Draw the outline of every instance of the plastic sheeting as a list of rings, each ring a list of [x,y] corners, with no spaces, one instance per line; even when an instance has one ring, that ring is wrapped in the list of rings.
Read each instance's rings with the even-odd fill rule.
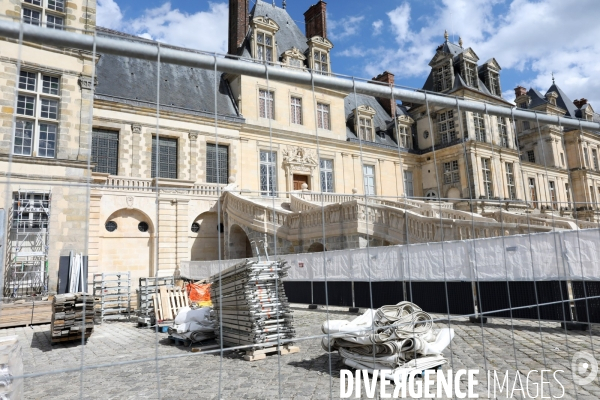
[[[591,280],[600,281],[600,229],[565,231],[458,241],[376,247],[318,253],[306,253],[277,256],[290,264],[291,268],[288,272],[287,281],[508,281]],[[181,262],[180,276],[191,279],[204,279],[241,261],[237,260]]]

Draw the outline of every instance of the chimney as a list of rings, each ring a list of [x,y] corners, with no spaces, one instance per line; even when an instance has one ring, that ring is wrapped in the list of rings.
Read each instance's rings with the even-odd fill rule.
[[[517,98],[519,97],[527,94],[527,90],[523,87],[522,86],[518,86],[514,89],[515,93],[515,97]]]
[[[306,35],[308,39],[309,39],[315,36],[327,37],[326,14],[326,5],[328,4],[321,0],[316,4],[311,6],[304,14],[305,19]]]
[[[384,98],[376,98],[381,105],[388,113],[392,118],[395,118],[396,108],[394,99]],[[378,76],[373,78],[372,81],[379,82],[386,84],[387,86],[394,85],[395,79],[395,75],[387,71],[382,72],[384,73],[378,75]]]
[[[581,100],[574,100],[573,102],[575,106],[579,109],[586,104],[588,100],[584,98],[579,99]]]
[[[247,34],[249,26],[249,19],[248,0],[229,0],[229,16],[228,39],[228,54],[233,55],[238,55],[238,50],[241,46]]]

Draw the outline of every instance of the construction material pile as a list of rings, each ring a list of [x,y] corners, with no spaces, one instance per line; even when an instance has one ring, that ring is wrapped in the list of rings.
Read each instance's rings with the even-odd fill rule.
[[[51,330],[52,335],[51,339],[53,343],[81,339],[84,335],[86,339],[91,336],[94,325],[94,300],[91,295],[84,293],[70,293],[57,295],[53,299]]]
[[[198,308],[182,307],[174,320],[174,325],[168,329],[169,334],[173,337],[184,340],[189,340],[192,342],[200,342],[215,338],[215,329],[216,325],[213,319],[212,311],[210,307],[204,307]]]
[[[280,261],[253,261],[247,260],[211,277],[211,296],[216,322],[215,332],[218,337],[222,328],[223,342],[229,346],[259,344],[294,338],[293,318],[285,292],[282,280],[287,274],[289,267]]]
[[[362,315],[352,321],[338,320],[329,320],[322,324],[322,331],[329,336],[322,338],[322,346],[326,352],[338,351],[345,364],[355,369],[378,370],[392,370],[392,375],[397,372],[408,373],[414,370],[420,371],[441,366],[447,363],[447,359],[442,355],[443,350],[449,345],[454,335],[453,329],[445,328],[434,332],[432,319],[430,315],[411,302],[401,302],[396,305],[387,305],[375,310],[369,309]]]

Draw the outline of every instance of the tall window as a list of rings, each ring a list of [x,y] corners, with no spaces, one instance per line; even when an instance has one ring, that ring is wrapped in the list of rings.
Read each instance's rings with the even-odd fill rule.
[[[453,160],[455,161],[447,162],[443,163],[444,175],[444,184],[448,184],[460,182],[460,178],[458,160]]]
[[[530,163],[535,163],[535,154],[534,150],[531,150],[527,151],[527,161],[532,162]]]
[[[490,163],[490,159],[484,158],[481,159],[482,165],[482,170],[484,189],[484,193],[485,197],[489,199],[493,197],[493,192],[492,177]]]
[[[317,112],[318,128],[330,130],[330,108],[329,104],[317,103]]]
[[[592,158],[594,170],[599,171],[598,154],[596,149],[592,149]]]
[[[438,114],[438,130],[440,141],[443,144],[449,143],[455,140],[457,136],[456,134],[455,127],[454,114],[453,110],[449,110]]]
[[[269,196],[273,197],[277,195],[276,188],[277,184],[276,179],[276,153],[267,151],[260,151],[260,178],[261,196]]]
[[[119,136],[118,132],[96,128],[92,130],[92,158],[91,162],[95,164],[93,170],[94,172],[107,173],[111,175],[118,175],[118,156]]]
[[[325,74],[329,73],[329,69],[328,54],[326,51],[318,50],[313,51],[314,70],[318,73]]]
[[[22,7],[22,18],[24,23],[39,26],[45,26],[52,29],[64,29],[65,21],[64,17],[65,7],[65,0],[27,0],[23,1],[31,6],[26,5]]]
[[[295,124],[302,125],[302,98],[292,97],[291,100],[291,123]]]
[[[477,88],[478,86],[478,78],[476,68],[477,70],[476,64],[469,62],[465,61],[464,64],[464,72],[463,76],[465,80],[465,83],[469,86]]]
[[[274,119],[274,92],[260,89],[259,92],[259,114],[261,118]]]
[[[257,59],[263,61],[272,62],[274,53],[273,48],[274,48],[273,43],[273,37],[271,34],[263,32],[257,32]]]
[[[446,64],[447,65],[440,66],[434,69],[435,73],[435,91],[440,92],[452,88],[452,69],[450,65]]]
[[[550,197],[552,204],[553,209],[557,209],[557,199],[555,187],[555,182],[553,181],[549,181],[549,187]]]
[[[154,135],[152,139],[151,178],[157,178],[155,177],[170,179],[177,179],[177,139],[174,139],[159,137],[158,142],[156,137]],[[158,176],[157,173],[157,149],[158,151]]]
[[[486,142],[486,134],[485,123],[483,115],[479,113],[473,113],[474,125],[475,129],[476,139],[477,141]]]
[[[359,117],[359,138],[364,141],[374,141],[374,136],[372,118],[368,117]]]
[[[509,147],[509,144],[507,127],[505,118],[501,117],[497,117],[499,135],[500,141],[500,145],[503,147]]]
[[[514,175],[514,171],[513,164],[511,163],[505,163],[506,171],[507,184],[509,199],[512,200],[516,199],[516,193]]]
[[[571,207],[571,199],[570,188],[568,183],[565,183],[565,189],[567,201],[567,207]],[[599,189],[600,191],[600,188]]]
[[[333,177],[333,160],[321,159],[320,162],[320,167],[321,189],[322,192],[334,192]]]
[[[363,167],[364,183],[365,194],[368,195],[375,195],[375,167],[372,165],[364,165]]]
[[[529,182],[530,198],[532,202],[534,208],[537,208],[538,205],[537,200],[537,193],[536,189],[535,178],[529,178],[528,180]]]
[[[228,159],[228,146],[212,144],[207,143],[206,179],[207,183],[213,183],[226,184],[228,181],[229,168]]]
[[[564,154],[561,151],[560,156],[560,161],[562,166],[565,166]]]
[[[583,148],[584,157],[585,165],[586,168],[589,168],[590,164],[589,162],[589,158],[588,149],[587,148]]]
[[[414,195],[413,176],[413,172],[411,171],[404,171],[404,182],[405,196],[408,197],[413,197]]]
[[[409,128],[405,126],[399,124],[398,129],[399,134],[398,137],[400,147],[407,148],[412,148],[412,141],[409,132]]]
[[[38,157],[55,158],[58,127],[60,96],[59,78],[50,76],[35,72],[20,71],[19,88],[16,113],[17,114],[13,154],[30,156],[36,152]]]
[[[501,96],[500,82],[498,74],[497,74],[493,72],[489,72],[489,88],[491,93],[498,96]]]

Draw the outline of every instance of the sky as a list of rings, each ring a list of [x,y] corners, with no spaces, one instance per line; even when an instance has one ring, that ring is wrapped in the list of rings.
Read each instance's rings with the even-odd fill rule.
[[[328,38],[334,45],[331,55],[333,72],[363,78],[372,78],[386,69],[396,75],[396,84],[421,89],[430,70],[428,63],[434,55],[436,47],[444,42],[444,30],[448,31],[451,41],[457,42],[461,36],[464,48],[471,47],[479,57],[481,64],[493,56],[502,68],[501,77],[503,96],[510,101],[514,100],[514,88],[519,85],[540,90],[544,95],[551,84],[553,74],[558,86],[573,100],[585,97],[596,110],[600,110],[600,38],[600,0],[580,0],[576,2],[560,0],[329,0],[327,4],[328,22]],[[170,44],[213,52],[227,53],[228,1],[182,0],[98,0],[97,21],[98,25]],[[318,0],[287,0],[287,10],[304,32],[304,12]],[[282,0],[275,0],[276,5],[282,7]],[[256,0],[250,0],[251,8]]]

